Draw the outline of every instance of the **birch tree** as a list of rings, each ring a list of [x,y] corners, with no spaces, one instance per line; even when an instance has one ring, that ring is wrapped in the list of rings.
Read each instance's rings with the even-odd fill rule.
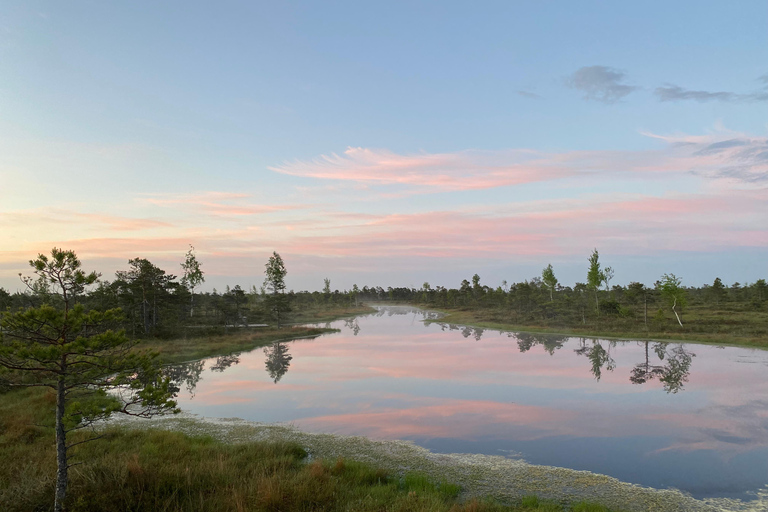
[[[672,274],[664,274],[660,280],[655,284],[661,296],[672,310],[680,326],[683,327],[677,308],[684,308],[687,303],[685,290],[681,286],[682,279]]]
[[[547,264],[549,265],[542,271],[542,280],[549,290],[550,294],[550,301],[553,301],[553,292],[558,283],[558,281],[554,274],[553,268],[551,264]]]
[[[587,283],[588,287],[594,290],[597,314],[599,317],[599,306],[598,291],[605,278],[605,274],[601,269],[598,250],[595,248],[589,259],[589,268],[587,276]]]
[[[183,272],[181,283],[190,293],[190,319],[193,315],[194,305],[194,290],[204,282],[205,282],[204,274],[201,268],[201,263],[197,260],[194,248],[190,243],[189,249],[185,256],[185,262],[181,264]]]
[[[284,263],[281,257],[278,253],[274,252],[266,264],[264,285],[269,293],[267,296],[267,305],[276,317],[278,330],[280,327],[280,319],[281,313],[288,310],[288,300],[284,292],[286,288],[285,281],[285,277],[287,273]]]

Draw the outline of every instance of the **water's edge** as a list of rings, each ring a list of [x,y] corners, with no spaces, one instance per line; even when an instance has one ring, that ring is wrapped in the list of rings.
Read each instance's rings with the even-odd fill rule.
[[[260,423],[234,418],[208,418],[185,413],[179,415],[158,417],[149,420],[123,416],[116,416],[103,424],[132,429],[154,428],[177,431],[191,435],[207,435],[224,442],[236,444],[254,441],[293,441],[304,447],[312,458],[331,460],[341,457],[367,463],[395,472],[418,471],[426,474],[435,481],[446,481],[460,485],[462,489],[462,498],[491,497],[510,504],[529,494],[564,503],[582,500],[597,502],[609,507],[629,512],[653,510],[662,512],[671,511],[768,511],[768,488],[763,489],[753,502],[721,498],[698,500],[676,490],[659,490],[623,482],[610,476],[564,468],[529,464],[523,461],[497,456],[474,454],[438,454],[405,441],[379,441],[363,437],[313,433],[302,431],[290,425]]]

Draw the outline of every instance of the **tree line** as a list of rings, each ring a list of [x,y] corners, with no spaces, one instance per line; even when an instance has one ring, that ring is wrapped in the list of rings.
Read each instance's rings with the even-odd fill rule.
[[[554,267],[549,263],[539,275],[517,283],[504,282],[494,287],[482,283],[479,273],[461,281],[457,287],[431,286],[427,281],[420,288],[367,285],[346,290],[332,290],[330,279],[326,278],[320,291],[287,291],[285,281],[287,269],[279,254],[274,252],[265,265],[265,280],[262,286],[245,289],[238,285],[219,291],[201,292],[197,290],[205,281],[203,267],[191,246],[179,268],[180,275],[162,269],[145,258],[128,259],[127,269],[117,271],[113,280],[101,280],[78,298],[86,309],[106,310],[120,308],[124,315],[122,326],[131,337],[169,338],[181,335],[208,334],[242,326],[263,324],[278,325],[293,320],[291,313],[314,308],[350,307],[361,302],[405,302],[439,308],[454,308],[496,312],[499,320],[518,325],[587,326],[622,326],[628,329],[657,330],[683,326],[686,312],[696,307],[761,311],[768,301],[768,286],[763,278],[751,283],[732,283],[729,287],[717,276],[712,283],[699,287],[685,286],[681,277],[665,273],[652,285],[632,281],[626,285],[610,284],[614,276],[614,268],[602,264],[597,249],[592,252],[585,265],[585,281],[565,286],[557,279]],[[10,293],[0,287],[0,311],[39,306],[49,299],[50,291],[35,281],[22,292]]]

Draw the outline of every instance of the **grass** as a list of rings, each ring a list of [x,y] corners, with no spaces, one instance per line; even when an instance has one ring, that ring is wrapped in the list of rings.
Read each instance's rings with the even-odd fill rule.
[[[682,318],[684,325],[683,329],[671,321],[661,323],[649,319],[649,330],[638,328],[637,321],[610,317],[605,314],[600,321],[590,320],[586,325],[578,324],[559,324],[555,321],[548,324],[522,324],[515,322],[511,315],[502,309],[492,308],[481,309],[473,308],[437,309],[447,314],[437,322],[471,326],[506,331],[523,331],[527,332],[610,338],[668,340],[686,341],[757,348],[768,348],[768,312],[750,310],[746,308],[736,307],[717,309],[701,306],[687,308]]]
[[[377,311],[373,308],[362,304],[358,306],[337,306],[337,305],[303,308],[298,312],[290,317],[291,323],[321,323],[328,322],[343,318],[354,316],[369,314]]]
[[[149,349],[158,353],[160,358],[165,362],[181,362],[251,350],[255,348],[268,345],[277,340],[291,340],[318,336],[325,333],[336,332],[335,329],[313,327],[294,326],[278,329],[271,328],[234,330],[231,334],[159,340],[155,339],[143,340],[137,347],[141,349]]]
[[[102,438],[79,446],[72,452],[75,459],[86,463],[71,469],[67,508],[70,512],[110,510],[143,511],[384,511],[487,512],[500,511],[608,511],[596,505],[576,503],[569,510],[558,504],[527,498],[518,504],[503,505],[490,500],[460,501],[460,487],[444,481],[436,482],[421,473],[391,473],[371,465],[341,458],[333,460],[308,460],[306,451],[297,443],[268,441],[228,444],[208,436],[193,436],[173,431],[153,429],[139,430],[111,427]],[[53,405],[52,394],[37,388],[0,394],[0,506],[0,511],[13,512],[51,510],[54,490],[55,458],[52,429],[33,425],[50,423]],[[71,440],[76,440],[86,434],[77,434]]]
[[[161,359],[167,363],[185,362],[204,358],[241,352],[268,345],[277,340],[283,341],[314,337],[337,330],[328,328],[292,325],[279,329],[272,327],[243,329],[232,327],[231,332],[224,334],[201,335],[167,339],[146,339],[141,341],[138,347],[142,349],[148,349],[158,353]],[[371,313],[376,310],[367,306],[350,307],[335,306],[331,307],[316,307],[304,309],[290,318],[298,324],[324,323],[346,317]]]
[[[204,435],[192,435],[169,430],[110,427],[102,438],[76,447],[71,454],[73,461],[85,463],[71,469],[67,507],[70,512],[107,510],[222,511],[443,511],[450,512],[541,511],[608,512],[607,508],[597,504],[580,502],[566,505],[529,496],[516,503],[501,504],[489,498],[462,500],[462,488],[442,478],[415,472],[398,472],[344,458],[309,460],[303,447],[296,442],[260,441],[233,444]],[[0,500],[0,510],[9,512],[52,509],[55,473],[55,452],[52,425],[54,401],[50,390],[34,388],[0,393]],[[329,330],[309,327],[292,327],[279,330],[237,331],[231,335],[145,342],[140,346],[155,349],[168,362],[189,360],[247,350],[281,339],[292,339],[319,335]],[[366,307],[360,312],[340,308],[336,310],[318,310],[304,317],[305,322],[324,322],[346,315],[371,311]],[[68,438],[71,442],[83,439],[84,433],[75,433]]]

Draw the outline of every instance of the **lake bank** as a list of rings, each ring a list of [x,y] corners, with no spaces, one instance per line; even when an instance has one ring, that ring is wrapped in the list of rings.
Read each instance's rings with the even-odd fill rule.
[[[311,338],[337,331],[331,328],[301,325],[327,323],[337,320],[375,312],[375,309],[367,306],[358,307],[319,308],[303,311],[292,318],[292,323],[280,329],[270,326],[251,328],[238,328],[232,327],[230,332],[224,334],[202,335],[168,339],[144,339],[138,343],[137,348],[157,352],[164,363],[179,363],[240,352],[245,352],[269,345],[275,342]]]
[[[265,351],[259,350],[230,359],[216,358],[184,366],[177,373],[181,409],[205,417],[236,417],[265,423],[292,424],[305,431],[394,440],[405,439],[435,453],[470,453],[519,457],[538,465],[584,470],[652,488],[677,488],[699,499],[724,498],[747,500],[766,484],[768,437],[753,425],[762,425],[766,352],[732,347],[610,340],[516,333],[421,321],[438,319],[436,313],[405,306],[385,306],[373,314],[333,323],[340,331],[318,339],[298,341]]]
[[[425,305],[418,305],[406,304],[412,307],[418,307],[443,314],[439,319],[430,319],[426,322],[431,322],[470,326],[496,330],[504,332],[526,332],[534,334],[546,334],[579,337],[639,341],[651,341],[696,343],[751,348],[768,349],[768,337],[758,336],[736,336],[725,333],[650,332],[627,331],[604,329],[597,327],[560,326],[522,325],[509,323],[498,320],[492,312],[458,309],[432,308]]]
[[[408,442],[374,440],[365,437],[310,433],[286,425],[257,423],[239,419],[205,418],[183,413],[179,416],[156,418],[151,420],[121,419],[110,422],[128,429],[142,429],[153,428],[176,431],[195,436],[206,435],[227,443],[241,444],[253,441],[294,442],[302,446],[313,459],[335,460],[339,457],[370,464],[396,473],[415,472],[426,474],[432,481],[446,481],[461,486],[463,499],[492,498],[504,504],[518,504],[523,497],[533,495],[563,504],[584,501],[599,503],[612,509],[630,512],[652,510],[661,512],[674,511],[768,511],[768,491],[753,502],[720,498],[698,500],[676,490],[659,490],[628,483],[600,474],[557,467],[534,465],[519,460],[496,456],[473,454],[437,454]]]

